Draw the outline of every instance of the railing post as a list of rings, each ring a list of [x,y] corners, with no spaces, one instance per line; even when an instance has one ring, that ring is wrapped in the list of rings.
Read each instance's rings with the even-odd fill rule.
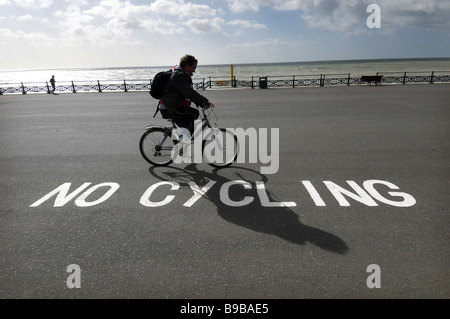
[[[99,80],[98,81],[98,92],[101,93],[102,93],[101,86]]]
[[[403,83],[404,84],[406,84],[406,76],[407,72],[404,72]]]
[[[295,75],[293,75],[292,86],[294,89],[295,87]]]
[[[252,75],[251,80],[251,88],[254,89],[254,78]]]
[[[348,73],[347,87],[348,86],[350,86],[350,73]]]
[[[430,79],[430,83],[433,84],[434,78],[434,71],[432,71],[431,78]]]
[[[212,88],[211,76],[210,78],[209,76],[209,88]]]
[[[233,80],[232,87],[236,88],[237,86],[236,80],[236,76],[233,76]]]
[[[324,87],[325,77],[326,76],[321,74],[320,85],[320,87]]]
[[[21,82],[22,92],[23,95],[27,94],[26,93],[23,83],[24,82]]]
[[[75,88],[73,80],[72,82],[71,80],[72,84],[72,93],[77,93]]]
[[[50,94],[51,93],[50,90],[48,83],[49,82],[46,82],[47,92],[47,94]]]
[[[124,79],[124,92],[128,92],[126,82]]]

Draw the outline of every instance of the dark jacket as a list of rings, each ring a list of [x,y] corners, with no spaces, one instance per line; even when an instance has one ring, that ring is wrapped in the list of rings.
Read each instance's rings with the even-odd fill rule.
[[[186,98],[189,99],[197,105],[208,105],[209,103],[208,99],[201,95],[195,90],[193,88],[193,83],[191,78],[182,68],[178,66],[173,72],[171,77],[166,86],[162,100],[169,113],[172,114],[183,102]]]

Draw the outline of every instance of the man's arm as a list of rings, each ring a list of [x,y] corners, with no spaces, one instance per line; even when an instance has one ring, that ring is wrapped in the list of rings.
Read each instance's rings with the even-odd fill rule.
[[[173,82],[174,87],[185,97],[191,99],[195,104],[200,105],[206,106],[210,104],[210,103],[207,98],[198,93],[197,91],[193,89],[191,85],[189,80],[186,78],[186,74],[179,73],[171,79]]]

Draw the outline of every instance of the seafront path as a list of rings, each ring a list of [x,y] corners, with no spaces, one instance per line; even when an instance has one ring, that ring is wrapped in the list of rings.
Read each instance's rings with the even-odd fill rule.
[[[166,124],[159,116],[152,118],[156,102],[146,93],[91,93],[0,96],[0,298],[343,298],[450,298],[449,195],[449,145],[450,91],[447,84],[428,85],[355,86],[351,87],[207,90],[201,92],[215,103],[220,126],[231,128],[279,128],[279,170],[274,174],[260,174],[261,163],[238,163],[226,169],[216,170],[206,164],[182,164],[159,168],[152,167],[140,156],[138,142],[147,124]]]

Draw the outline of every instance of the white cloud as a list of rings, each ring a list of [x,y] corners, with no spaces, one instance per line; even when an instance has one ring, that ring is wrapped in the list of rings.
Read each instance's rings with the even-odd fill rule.
[[[260,6],[275,6],[282,1],[274,0],[244,0],[246,1],[238,0],[226,0],[229,4],[229,6],[230,10],[234,13],[242,13],[248,11],[259,11]]]
[[[51,7],[54,3],[54,0],[14,0],[14,2],[17,6],[25,8],[47,8]]]
[[[62,23],[65,28],[69,29],[76,28],[85,26],[85,25],[93,20],[93,18],[91,15],[83,13],[78,5],[74,4],[75,5],[70,5],[67,7],[65,12],[59,11],[58,11],[54,14],[57,18],[58,17],[66,19]]]
[[[150,4],[149,8],[153,12],[160,15],[170,15],[177,16],[182,18],[189,17],[194,17],[198,18],[207,17],[212,17],[216,16],[217,12],[215,9],[213,9],[207,5],[194,4],[190,2],[187,3],[183,0],[156,0]]]
[[[182,19],[164,18],[163,15],[176,15],[185,17],[194,14],[195,9],[200,11],[202,15],[211,15],[215,12],[207,9],[210,7],[204,6],[196,5],[182,1],[176,1],[158,0],[149,5],[135,5],[127,1],[123,2],[119,0],[103,0],[98,5],[82,12],[98,19],[109,19],[106,23],[100,27],[108,28],[110,34],[115,34],[120,38],[133,37],[133,31],[142,31],[150,33],[165,34],[180,34],[186,30],[182,25]],[[156,13],[161,12],[161,14]]]
[[[150,7],[146,5],[135,5],[127,1],[123,2],[119,0],[103,0],[97,5],[88,10],[84,11],[84,13],[98,16],[102,16],[108,18],[115,18],[119,19],[130,20],[139,17],[146,12],[150,11]]]
[[[190,27],[194,33],[222,33],[223,31],[222,26],[225,22],[222,18],[216,17],[212,19],[196,19],[198,18],[191,19],[186,22],[186,25]]]
[[[63,19],[60,23],[62,33],[61,33],[63,41],[67,44],[77,45],[81,40],[85,43],[110,44],[119,43],[133,43],[137,41],[133,35],[133,30],[138,30],[143,28],[142,23],[143,22],[142,15],[148,10],[148,6],[136,6],[127,1],[123,2],[116,0],[103,0],[98,5],[86,10],[82,10],[81,7],[87,4],[85,1],[71,2],[64,12],[60,11],[56,12],[55,16]]]
[[[11,42],[15,42],[17,38],[22,39],[25,44],[33,46],[40,46],[43,44],[51,44],[55,42],[48,36],[44,33],[40,32],[29,32],[19,31],[8,29],[0,29],[0,34],[2,34],[2,41],[7,42],[5,43]]]
[[[13,4],[10,2],[12,1],[7,0],[0,0],[0,6],[4,6]]]
[[[389,1],[383,0],[380,5],[382,9],[382,18],[388,26],[397,27],[411,27],[438,30],[446,30],[450,29],[450,1],[439,1],[435,0],[421,1],[405,0]]]
[[[140,28],[144,31],[149,33],[153,33],[165,35],[170,35],[181,34],[185,32],[185,28],[174,22],[159,18],[155,18],[151,19],[147,19],[140,22]]]
[[[242,28],[261,29],[267,29],[267,26],[263,24],[258,23],[254,21],[253,21],[237,19],[228,22],[227,25],[234,26]]]
[[[264,40],[251,42],[241,43],[235,43],[229,44],[224,47],[224,49],[229,50],[250,50],[254,53],[255,51],[267,48],[280,47],[284,47],[288,45],[289,44],[279,39],[266,39]]]
[[[32,21],[34,19],[33,16],[32,16],[29,14],[25,15],[24,15],[17,18],[18,21]]]
[[[356,31],[365,29],[365,22],[368,16],[366,10],[368,5],[375,3],[381,7],[381,17],[384,28],[394,30],[400,27],[409,27],[438,30],[450,29],[450,1],[434,0],[425,0],[421,1],[413,0],[398,0],[396,1],[388,0],[290,0],[286,1],[282,0],[227,0],[230,11],[236,13],[243,13],[247,11],[258,11],[262,7],[267,7],[281,11],[301,11],[303,19],[309,27],[328,30],[332,31],[354,33]]]
[[[40,53],[45,58],[49,49],[60,51],[60,64],[83,63],[114,64],[116,59],[121,60],[121,54],[133,55],[132,63],[138,63],[134,57],[140,57],[140,61],[146,61],[151,53],[153,63],[161,63],[178,56],[178,50],[192,52],[201,47],[210,57],[209,64],[234,59],[241,61],[274,61],[306,59],[332,59],[346,57],[351,52],[353,57],[366,58],[366,53],[362,49],[376,37],[380,44],[380,56],[402,56],[404,46],[413,48],[407,52],[419,52],[422,46],[428,49],[419,54],[426,56],[448,55],[448,35],[450,28],[450,0],[432,0],[244,0],[207,1],[203,0],[49,0],[0,0],[0,27],[6,55],[11,60],[16,59],[20,68],[22,63],[16,56],[18,51],[26,58],[31,51],[34,59]],[[382,31],[368,29],[365,23],[369,14],[365,11],[370,3],[377,3],[381,6]],[[351,37],[358,33],[373,33],[374,37]],[[394,39],[398,39],[398,53],[392,54]],[[397,31],[408,40],[393,36]],[[417,45],[410,44],[417,33]],[[69,54],[73,59],[61,58]],[[316,32],[316,30],[328,30],[331,32]],[[434,41],[440,48],[430,45]],[[430,34],[422,30],[434,30]],[[299,33],[304,36],[299,40]]]

